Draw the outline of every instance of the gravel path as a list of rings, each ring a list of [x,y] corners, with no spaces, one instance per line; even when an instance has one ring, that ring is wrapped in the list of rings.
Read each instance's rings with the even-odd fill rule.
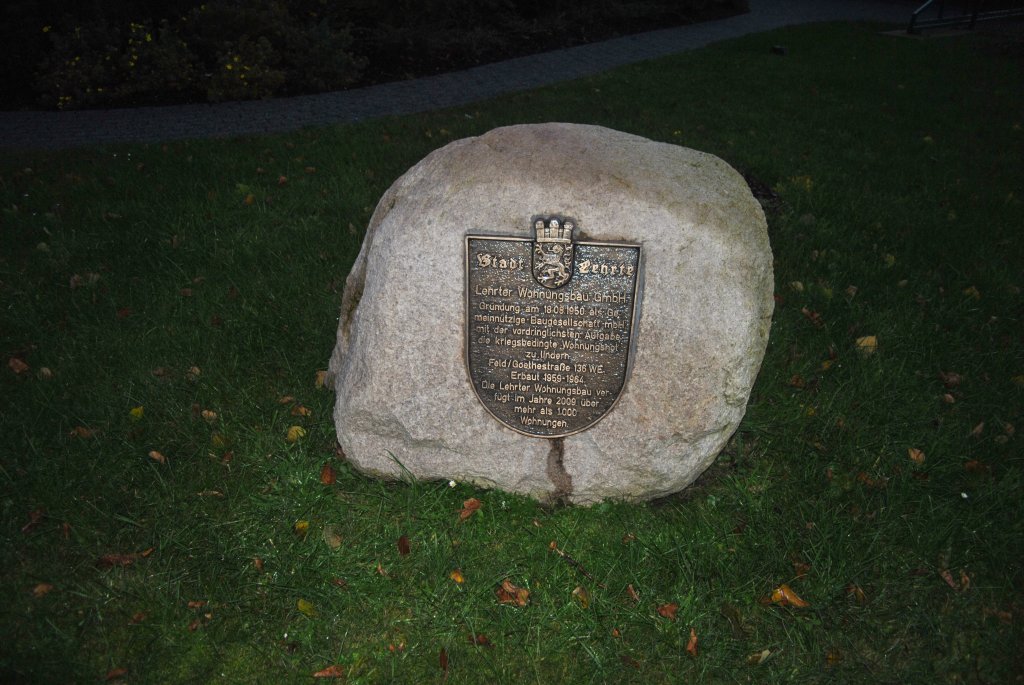
[[[889,0],[750,0],[750,13],[736,17],[651,32],[504,61],[447,74],[344,91],[260,101],[105,110],[57,112],[0,112],[0,149],[59,149],[117,142],[145,142],[283,132],[305,127],[347,122],[447,108],[600,73],[619,66],[699,48],[718,41],[790,25],[837,20],[871,20],[902,24],[908,21],[913,5]]]

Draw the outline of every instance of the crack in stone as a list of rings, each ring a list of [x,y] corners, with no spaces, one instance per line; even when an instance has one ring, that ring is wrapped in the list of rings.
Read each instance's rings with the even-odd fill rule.
[[[567,504],[573,492],[572,476],[566,471],[563,463],[564,449],[564,438],[557,438],[549,440],[551,447],[547,457],[547,463],[546,474],[554,486],[554,490],[548,497],[549,502]]]

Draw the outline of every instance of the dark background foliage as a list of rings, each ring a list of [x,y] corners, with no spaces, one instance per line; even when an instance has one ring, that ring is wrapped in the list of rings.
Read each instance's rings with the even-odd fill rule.
[[[6,46],[0,74],[9,89],[5,108],[80,108],[247,99],[318,92],[421,76],[636,32],[745,12],[747,0],[355,0],[343,3],[320,0],[214,0],[198,5],[193,0],[88,2],[50,0],[46,2],[10,2],[3,8],[0,35]]]

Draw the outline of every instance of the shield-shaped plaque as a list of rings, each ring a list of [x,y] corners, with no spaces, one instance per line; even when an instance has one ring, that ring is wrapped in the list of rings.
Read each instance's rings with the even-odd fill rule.
[[[628,377],[636,342],[642,265],[640,244],[573,241],[574,221],[557,217],[542,217],[534,220],[535,235],[528,237],[470,235],[466,236],[466,361],[473,389],[488,412],[504,425],[520,433],[545,438],[561,437],[586,430],[608,414],[620,397]]]

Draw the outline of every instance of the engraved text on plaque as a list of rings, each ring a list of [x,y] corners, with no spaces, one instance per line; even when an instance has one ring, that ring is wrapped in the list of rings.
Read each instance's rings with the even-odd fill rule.
[[[585,430],[605,416],[619,398],[628,376],[637,328],[641,257],[639,244],[573,242],[574,222],[553,217],[536,219],[534,236],[527,238],[470,235],[466,237],[466,275],[467,307],[465,327],[467,366],[475,392],[487,410],[504,425],[524,434],[548,438],[560,437]]]

